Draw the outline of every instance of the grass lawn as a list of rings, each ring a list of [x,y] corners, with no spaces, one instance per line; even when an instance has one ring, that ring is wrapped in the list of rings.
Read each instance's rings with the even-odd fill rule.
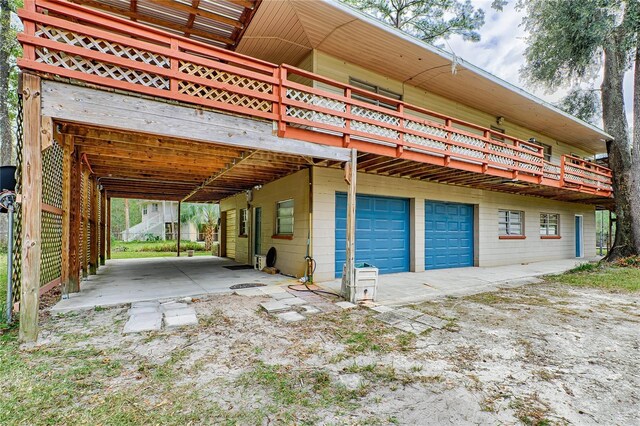
[[[137,241],[133,242],[113,241],[111,249],[111,259],[118,259],[146,258],[155,257],[172,257],[176,256],[176,241],[139,242]],[[181,252],[186,256],[187,249],[194,249],[194,255],[199,256],[211,255],[211,252],[204,250],[204,244],[188,241],[181,241]],[[217,253],[217,243],[214,243],[212,253]]]
[[[589,287],[600,288],[605,290],[635,292],[640,291],[640,268],[608,266],[600,266],[596,264],[584,264],[567,273],[548,278],[556,282],[573,286],[582,287]]]

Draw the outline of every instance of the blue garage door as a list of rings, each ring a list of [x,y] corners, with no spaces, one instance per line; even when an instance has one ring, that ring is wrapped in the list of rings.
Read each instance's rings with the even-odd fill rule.
[[[474,233],[473,229],[474,217],[474,209],[473,205],[432,201],[426,201],[425,206],[425,269],[436,269],[474,266]]]
[[[410,240],[409,200],[397,198],[357,195],[356,204],[356,252],[355,257],[356,263],[365,262],[376,266],[381,274],[390,273],[405,272],[409,270]],[[346,260],[346,229],[347,195],[343,193],[337,193],[336,197],[335,256],[335,265],[336,277],[341,277],[344,264]]]

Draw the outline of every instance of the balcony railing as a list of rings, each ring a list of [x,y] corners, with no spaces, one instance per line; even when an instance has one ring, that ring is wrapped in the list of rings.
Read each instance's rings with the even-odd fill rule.
[[[318,143],[353,147],[365,152],[412,160],[515,180],[610,196],[612,191],[610,170],[574,157],[564,156],[559,166],[545,161],[542,147],[488,129],[403,102],[384,97],[289,66],[279,66],[175,35],[61,0],[38,0],[26,3],[19,15],[24,23],[24,32],[18,36],[24,47],[24,57],[18,61],[21,68],[105,86],[276,122],[279,135]],[[300,82],[316,82],[312,86]]]

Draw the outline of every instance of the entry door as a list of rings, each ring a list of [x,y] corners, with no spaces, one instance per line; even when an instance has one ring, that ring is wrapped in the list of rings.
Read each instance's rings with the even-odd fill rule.
[[[438,269],[474,266],[474,205],[435,201],[425,201],[425,269]]]
[[[235,259],[236,255],[236,210],[230,210],[226,212],[226,257],[230,258]]]
[[[254,218],[255,222],[254,229],[254,254],[259,256],[262,252],[261,245],[261,234],[262,211],[261,207],[256,207],[254,213]]]
[[[355,263],[365,262],[376,266],[381,274],[403,272],[409,271],[410,265],[410,227],[409,200],[400,198],[357,195],[356,206]],[[346,260],[346,234],[347,194],[337,192],[336,197],[335,224],[335,273],[337,278],[342,276],[343,265]]]
[[[579,258],[584,257],[584,252],[583,229],[583,216],[575,216],[575,249],[576,257]]]

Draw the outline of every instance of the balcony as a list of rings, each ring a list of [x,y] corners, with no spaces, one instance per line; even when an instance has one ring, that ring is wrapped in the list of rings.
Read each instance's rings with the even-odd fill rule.
[[[25,26],[18,39],[24,47],[24,57],[17,62],[23,70],[35,71],[48,78],[61,78],[207,108],[261,120],[273,121],[279,136],[328,145],[354,148],[366,156],[362,170],[438,181],[437,176],[444,176],[442,182],[464,184],[477,183],[478,187],[503,190],[510,185],[511,191],[545,196],[559,191],[581,196],[566,199],[602,199],[612,197],[612,175],[609,169],[572,156],[563,156],[559,165],[545,161],[542,147],[466,122],[406,103],[387,98],[289,66],[272,64],[60,0],[36,0],[18,13]],[[417,165],[432,167],[425,173],[404,174],[396,169],[405,170]],[[396,160],[397,168],[384,167]]]

